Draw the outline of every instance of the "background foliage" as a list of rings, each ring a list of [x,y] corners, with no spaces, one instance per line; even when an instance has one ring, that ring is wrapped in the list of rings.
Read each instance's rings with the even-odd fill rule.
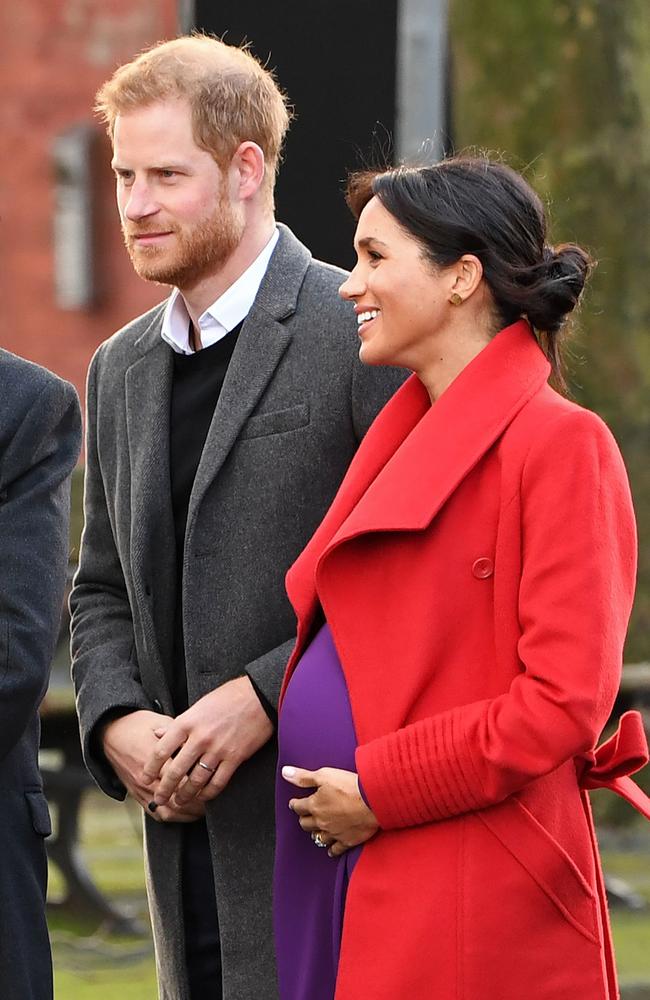
[[[551,238],[559,243],[574,240],[590,249],[598,264],[580,314],[569,357],[569,382],[575,399],[600,413],[611,427],[623,451],[631,479],[640,530],[639,588],[626,653],[627,662],[650,661],[650,4],[644,0],[531,0],[526,3],[505,3],[498,0],[451,0],[452,90],[453,139],[457,151],[470,146],[504,154],[506,161],[524,173],[548,204],[552,222]]]

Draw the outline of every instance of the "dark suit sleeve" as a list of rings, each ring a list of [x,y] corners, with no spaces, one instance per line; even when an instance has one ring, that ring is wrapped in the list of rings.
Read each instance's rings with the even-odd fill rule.
[[[38,382],[30,375],[28,383],[17,395],[17,404],[25,410],[15,430],[3,444],[0,467],[0,760],[16,744],[45,692],[60,622],[69,549],[69,477],[78,457],[81,438],[79,403],[72,385],[48,375],[44,383]],[[25,409],[24,394],[41,383]]]
[[[264,654],[246,667],[246,672],[265,711],[275,726],[277,722],[277,709],[281,685],[287,664],[295,643],[295,636]]]
[[[84,760],[93,777],[105,792],[115,798],[124,798],[125,791],[103,754],[98,736],[100,725],[114,715],[152,707],[141,685],[136,659],[132,617],[125,582],[109,516],[97,446],[97,371],[101,355],[101,347],[90,366],[87,388],[87,422],[84,497],[84,522],[79,565],[70,599],[72,638],[72,674],[76,695]]]

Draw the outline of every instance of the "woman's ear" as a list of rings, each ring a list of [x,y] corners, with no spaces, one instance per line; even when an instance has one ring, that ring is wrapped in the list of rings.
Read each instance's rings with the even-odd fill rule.
[[[483,267],[478,257],[472,254],[464,254],[453,267],[454,277],[453,285],[450,296],[450,301],[455,305],[460,305],[470,297],[480,285],[483,275]]]

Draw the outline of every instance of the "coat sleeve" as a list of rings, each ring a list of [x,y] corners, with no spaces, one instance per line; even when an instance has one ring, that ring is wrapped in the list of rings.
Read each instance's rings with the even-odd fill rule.
[[[78,458],[81,440],[81,423],[77,395],[71,385],[50,376],[34,397],[2,455],[0,489],[0,692],[0,760],[16,744],[44,694],[60,624],[69,549],[69,521],[70,475]]]
[[[521,670],[506,693],[488,700],[462,705],[411,725],[357,748],[357,765],[364,789],[382,827],[396,828],[443,819],[500,802],[539,777],[593,748],[611,711],[619,684],[624,640],[633,598],[636,563],[636,532],[630,492],[620,453],[604,423],[587,411],[572,412],[554,420],[547,432],[538,435],[524,462],[521,481],[522,567],[518,610],[521,633],[517,649]]]
[[[274,725],[277,725],[277,712],[280,690],[287,664],[296,641],[293,637],[266,653],[245,667],[245,672],[249,677],[262,704]]]
[[[109,515],[97,445],[97,385],[101,347],[90,365],[87,387],[86,461],[84,487],[84,528],[81,542],[79,566],[70,599],[72,672],[80,724],[82,748],[86,765],[101,788],[112,797],[123,798],[126,791],[103,755],[98,737],[98,727],[108,714],[118,714],[141,709],[153,709],[141,683],[136,657],[132,616],[123,573]]]

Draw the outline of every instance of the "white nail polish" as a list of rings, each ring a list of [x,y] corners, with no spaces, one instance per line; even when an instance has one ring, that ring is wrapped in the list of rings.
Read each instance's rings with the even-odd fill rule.
[[[296,773],[296,768],[291,766],[284,766],[282,769],[282,776],[285,778],[293,778]]]

